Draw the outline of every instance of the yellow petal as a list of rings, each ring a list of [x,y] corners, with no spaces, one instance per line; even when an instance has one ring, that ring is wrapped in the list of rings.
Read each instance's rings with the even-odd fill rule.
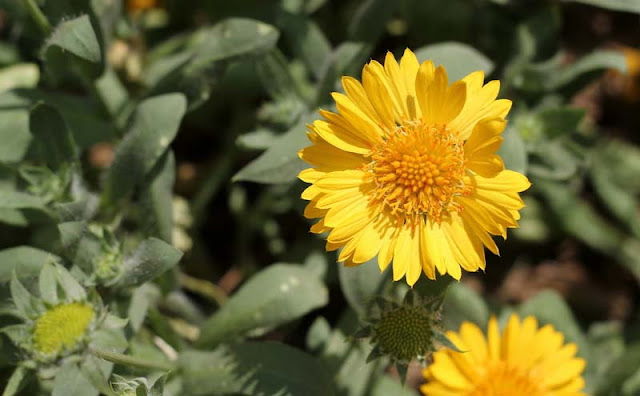
[[[405,50],[400,62],[400,74],[404,80],[404,84],[406,91],[406,96],[404,100],[407,105],[408,115],[410,119],[421,119],[421,113],[417,102],[416,87],[416,78],[420,65],[414,53],[407,48]]]
[[[352,259],[353,263],[363,263],[373,258],[379,252],[381,241],[381,236],[375,228],[375,223],[371,222],[360,231],[360,236],[358,244],[355,249]]]
[[[377,123],[366,114],[347,96],[336,92],[331,94],[339,112],[350,125],[349,130],[363,137],[369,142],[373,144],[377,144],[381,142],[381,138],[384,134],[384,133]]]
[[[353,77],[347,76],[343,76],[341,80],[345,92],[351,101],[358,107],[372,120],[379,126],[382,127],[385,125],[384,121],[380,118],[370,100],[367,92],[361,83]]]
[[[492,81],[483,86],[484,74],[481,72],[475,72],[462,79],[466,84],[466,98],[465,105],[455,119],[450,122],[450,129],[458,131],[460,137],[464,140],[468,139],[471,134],[474,127],[479,121],[486,118],[505,117],[511,107],[511,102],[508,100],[495,100],[500,89],[500,85],[499,81]]]
[[[399,111],[399,116],[402,118],[410,119],[410,115],[407,106],[406,99],[408,95],[406,86],[405,85],[405,81],[401,74],[399,66],[392,53],[388,52],[385,58],[384,68],[390,83],[390,87],[396,102],[400,108]]]
[[[497,320],[495,316],[492,316],[489,321],[487,333],[488,351],[490,359],[494,361],[500,360],[502,355],[501,346],[501,340],[500,333]]]
[[[479,239],[472,235],[458,214],[452,213],[450,222],[443,222],[442,226],[448,242],[456,260],[465,270],[473,272],[485,268],[485,260],[483,246]]]
[[[299,157],[306,162],[325,171],[331,171],[351,169],[359,168],[365,161],[365,157],[328,143],[324,138],[318,137],[313,145],[307,147],[299,151]],[[334,133],[336,128],[324,124],[320,129],[327,132],[332,138],[340,139]],[[324,121],[316,121],[316,124],[322,124]],[[342,141],[337,144],[342,145]]]
[[[470,322],[463,322],[460,329],[460,337],[465,344],[473,347],[468,349],[476,364],[482,364],[487,361],[488,353],[488,347],[487,342],[480,328],[476,325]]]
[[[361,154],[366,154],[370,152],[371,148],[374,143],[369,139],[369,136],[361,134],[358,130],[349,125],[344,127],[334,122],[320,120],[316,120],[309,128],[319,135],[326,142],[339,149],[347,152]],[[332,118],[338,118],[338,116]]]
[[[412,250],[414,247],[414,239],[412,231],[407,227],[403,227],[399,232],[394,251],[393,266],[393,280],[397,281],[404,277],[410,269],[410,265],[414,262],[411,256],[417,254],[417,250]]]
[[[434,353],[434,362],[430,368],[431,373],[436,380],[454,389],[468,389],[472,388],[472,384],[468,380],[460,371],[446,351]]]
[[[397,231],[395,227],[387,226],[384,233],[383,237],[381,238],[381,242],[380,251],[378,257],[378,264],[381,272],[385,270],[391,261],[392,260],[396,242],[397,238]]]
[[[395,127],[395,120],[393,112],[393,105],[390,92],[388,91],[387,86],[384,81],[385,77],[379,77],[372,71],[370,66],[368,65],[364,67],[362,77],[364,90],[369,99],[377,118],[380,122],[383,129],[387,132],[392,131]]]

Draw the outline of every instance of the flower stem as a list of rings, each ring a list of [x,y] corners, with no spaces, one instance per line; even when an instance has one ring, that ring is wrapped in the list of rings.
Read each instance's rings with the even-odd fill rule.
[[[157,361],[151,361],[130,356],[115,352],[108,351],[93,347],[90,347],[91,353],[100,358],[116,364],[145,369],[167,371],[175,369],[174,365],[170,363]]]
[[[36,23],[45,35],[49,35],[52,29],[51,25],[47,18],[37,4],[35,0],[25,0],[26,6],[30,14]]]

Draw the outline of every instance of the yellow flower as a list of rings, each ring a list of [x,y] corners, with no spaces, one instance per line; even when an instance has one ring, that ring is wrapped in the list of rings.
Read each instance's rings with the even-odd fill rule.
[[[480,70],[450,85],[444,67],[435,68],[431,61],[419,64],[414,54],[407,49],[399,64],[389,52],[383,65],[374,61],[364,66],[361,83],[352,77],[343,77],[342,82],[346,94],[333,93],[338,112],[319,111],[325,119],[315,121],[310,127],[309,138],[313,144],[298,153],[301,158],[314,167],[300,172],[299,179],[312,184],[302,193],[302,198],[310,201],[305,210],[305,217],[321,219],[310,228],[315,233],[328,233],[326,250],[343,248],[338,258],[348,266],[364,263],[377,255],[381,272],[393,261],[393,279],[398,280],[405,276],[408,284],[413,286],[422,271],[431,279],[435,279],[437,270],[441,275],[448,273],[457,280],[461,275],[461,267],[468,271],[484,270],[485,262],[483,245],[497,255],[498,249],[489,234],[506,237],[506,229],[517,227],[518,212],[524,205],[518,194],[531,186],[526,176],[505,169],[501,158],[494,152],[499,148],[511,101],[503,99],[496,100],[500,85],[498,80],[484,84],[484,74]]]
[[[33,339],[35,350],[44,355],[57,355],[63,352],[72,350],[77,346],[86,335],[89,326],[95,315],[93,307],[86,303],[73,302],[58,305],[49,309],[40,316],[35,322],[35,326],[33,335]]]
[[[459,332],[448,332],[447,336],[462,352],[455,352],[447,348],[433,354],[434,362],[425,369],[423,373],[428,382],[420,388],[428,396],[580,396],[585,383],[581,375],[586,364],[584,360],[576,357],[577,347],[574,343],[563,344],[564,336],[550,325],[539,328],[536,319],[530,315],[521,322],[516,314],[509,318],[505,332],[501,337],[495,317],[489,321],[487,338],[477,326],[468,322],[463,323]]]

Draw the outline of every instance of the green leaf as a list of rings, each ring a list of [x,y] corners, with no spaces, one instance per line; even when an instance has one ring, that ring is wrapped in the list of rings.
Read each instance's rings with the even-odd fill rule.
[[[242,394],[292,396],[302,395],[309,396],[330,396],[334,394],[332,379],[320,362],[310,355],[284,344],[272,342],[247,342],[211,352],[189,351],[181,353],[179,360],[180,369],[183,375],[184,392],[191,395]]]
[[[100,76],[103,70],[102,54],[99,42],[88,15],[84,15],[77,18],[62,21],[55,29],[42,50],[46,66],[51,75],[57,77],[61,75],[68,74],[70,70],[77,73],[80,77],[94,79]]]
[[[122,142],[118,145],[113,162],[106,176],[104,198],[105,202],[115,202],[125,197],[138,185],[144,182],[145,176],[152,171],[155,165],[165,152],[176,135],[181,121],[186,109],[186,100],[182,94],[168,94],[147,99],[138,106],[128,133]]]
[[[160,297],[157,288],[150,284],[143,284],[143,285],[135,289],[132,294],[128,310],[129,325],[136,334],[140,329],[145,319],[148,309],[152,304],[156,300]]]
[[[29,221],[25,215],[19,210],[5,209],[0,209],[0,222],[11,226],[18,227],[25,227],[29,225]]]
[[[77,159],[77,149],[73,137],[67,128],[66,124],[58,111],[54,108],[43,103],[39,103],[31,110],[29,124],[31,133],[33,134],[38,142],[45,161],[50,168],[55,171],[65,164],[74,163]]]
[[[638,369],[640,366],[640,343],[636,343],[626,347],[624,353],[612,363],[606,371],[600,378],[600,382],[596,385],[595,396],[600,396],[617,395],[616,391],[619,391],[623,383],[637,373]]]
[[[280,137],[260,156],[245,166],[233,176],[232,181],[249,181],[261,183],[272,184],[288,183],[294,180],[300,171],[308,167],[303,161],[299,159],[297,152],[301,149],[310,144],[305,132],[305,126],[311,119],[311,117],[303,117],[302,121],[295,124],[290,130]]]
[[[265,150],[269,148],[274,142],[277,138],[278,134],[271,129],[261,128],[256,129],[256,130],[242,134],[236,140],[236,144],[243,149],[250,150]]]
[[[86,229],[86,223],[83,221],[71,221],[67,222],[61,223],[57,225],[61,243],[65,249],[70,249],[76,246],[76,245],[81,239]]]
[[[365,364],[367,358],[371,351],[371,347],[366,340],[356,340],[351,336],[356,333],[359,325],[358,320],[353,310],[347,310],[340,319],[337,326],[323,343],[320,356],[325,365],[330,371],[336,385],[336,394],[347,396],[359,396],[367,393],[376,374],[381,374],[381,367],[377,361],[370,364]]]
[[[125,111],[130,103],[128,92],[116,74],[111,68],[107,68],[102,76],[95,82],[96,94],[104,105],[110,116],[115,119],[119,127],[122,127],[124,123],[124,119],[122,119],[121,115],[126,113]]]
[[[130,256],[125,259],[122,273],[117,283],[119,287],[128,287],[141,285],[143,283],[154,279],[177,264],[182,257],[183,253],[160,239],[150,238],[143,241]]]
[[[100,359],[93,355],[89,355],[84,358],[80,365],[80,369],[83,375],[92,385],[92,386],[102,394],[112,396],[112,389],[108,383],[108,379],[113,368],[113,363]]]
[[[370,304],[374,298],[380,295],[388,277],[388,274],[381,273],[377,261],[377,257],[361,265],[353,267],[346,267],[342,264],[338,264],[338,275],[341,289],[350,306],[354,309],[359,316],[364,316],[367,312]]]
[[[588,362],[591,355],[590,347],[586,340],[586,338],[576,321],[570,309],[560,295],[553,291],[542,291],[522,304],[519,308],[519,313],[524,317],[531,315],[536,317],[540,324],[552,324],[556,330],[563,333],[567,342],[574,342],[578,347],[578,355],[584,357]]]
[[[169,373],[166,374],[157,379],[149,391],[148,395],[151,396],[163,396],[164,394],[164,388],[168,378],[169,374]]]
[[[156,237],[168,243],[172,243],[173,223],[173,190],[175,178],[175,158],[172,151],[168,150],[158,161],[146,178],[145,182],[140,191],[140,202],[142,229],[145,235]]]
[[[615,69],[625,73],[627,68],[625,56],[621,51],[607,50],[596,50],[572,63],[563,67],[560,61],[562,56],[557,56],[548,62],[525,66],[523,81],[526,81],[529,90],[536,91],[542,90],[550,92],[558,90],[572,84],[572,86],[581,87],[585,85],[576,83],[579,78],[581,82],[589,79],[590,76],[596,73],[611,69]]]
[[[561,183],[538,180],[535,183],[536,188],[543,196],[557,219],[567,232],[593,248],[608,254],[618,255],[623,237],[619,230],[606,221],[587,203],[577,197]]]
[[[353,41],[372,42],[376,42],[384,32],[388,21],[392,18],[395,11],[400,3],[396,1],[378,0],[370,0],[359,3],[360,4],[349,24],[348,29],[348,38]]]
[[[20,246],[1,250],[0,251],[0,278],[0,284],[5,284],[11,280],[14,270],[18,279],[36,278],[39,274],[42,268],[45,263],[54,261],[59,262],[59,257],[43,250],[27,246]]]
[[[473,322],[483,329],[487,327],[489,316],[489,310],[487,305],[480,295],[463,283],[454,282],[448,289],[444,302],[442,318],[445,328],[451,330],[458,331],[462,322],[467,321]]]
[[[594,6],[616,11],[628,12],[640,14],[640,0],[566,0],[570,1]]]
[[[331,45],[321,30],[311,18],[284,12],[279,19],[279,24],[282,28],[284,33],[284,38],[291,48],[296,58],[303,61],[313,76],[318,78],[322,75],[325,64],[331,53]]]
[[[40,197],[22,192],[14,191],[7,191],[0,194],[0,208],[5,209],[32,209],[44,211],[47,211],[45,203]]]
[[[29,318],[33,318],[37,313],[35,309],[35,302],[34,298],[15,275],[11,278],[10,287],[11,298],[16,308],[24,317]]]
[[[560,141],[549,141],[539,143],[531,152],[531,160],[528,166],[528,171],[531,175],[550,180],[566,180],[575,175],[578,170],[578,158]]]
[[[54,266],[56,271],[56,275],[57,281],[60,285],[60,288],[63,292],[65,299],[73,301],[82,301],[86,300],[87,296],[86,292],[80,284],[71,274],[68,270],[59,264]]]
[[[370,396],[387,396],[391,395],[398,396],[419,396],[417,392],[405,384],[405,385],[398,381],[393,379],[387,375],[380,375],[375,381],[372,387],[371,391]]]
[[[98,142],[109,140],[116,136],[117,132],[116,128],[106,116],[104,110],[98,102],[92,97],[75,96],[58,92],[42,91],[30,89],[20,89],[0,94],[0,138],[10,146],[0,145],[0,161],[11,162],[17,162],[23,158],[30,143],[32,136],[29,129],[29,115],[31,108],[39,102],[44,102],[58,110],[71,132],[78,147],[86,148]]]
[[[272,99],[276,100],[280,99],[299,98],[299,96],[294,78],[291,74],[287,61],[283,54],[275,47],[267,54],[256,61],[256,71],[262,83]]]
[[[325,305],[328,301],[328,292],[324,284],[308,270],[297,265],[285,264],[273,264],[255,275],[248,281],[202,326],[200,338],[196,344],[202,347],[210,347],[233,338],[247,336],[250,331],[254,335],[263,333],[277,326],[298,318],[317,308]]]
[[[39,285],[40,297],[48,304],[53,305],[57,305],[58,301],[58,294],[57,290],[58,286],[56,270],[55,266],[47,261],[43,267],[39,275]]]
[[[40,77],[39,69],[37,65],[32,63],[21,63],[0,69],[0,92],[3,92],[18,88],[32,88],[37,85]]]
[[[91,346],[99,348],[107,349],[111,352],[122,353],[128,346],[128,342],[122,330],[117,328],[107,328],[104,326],[91,335]]]
[[[177,51],[167,51],[166,47],[161,46],[150,54],[151,59],[158,58],[151,65],[145,74],[145,82],[152,94],[171,92],[181,92],[185,94],[191,108],[207,100],[211,92],[211,85],[221,74],[224,69],[225,63],[246,58],[251,58],[265,54],[274,47],[280,34],[273,26],[254,20],[239,18],[231,18],[221,21],[212,27],[201,29],[192,34],[176,38],[170,45],[177,47]]]
[[[563,107],[554,107],[552,108],[546,109],[537,114],[537,116],[541,122],[545,135],[549,138],[553,138],[570,134],[576,132],[587,111],[581,108]]]
[[[591,157],[591,165],[589,169],[595,192],[613,215],[633,232],[635,236],[640,238],[640,225],[636,220],[636,212],[638,205],[638,197],[640,193],[640,183],[632,176],[640,171],[640,149],[625,142],[619,141],[607,141],[596,146]]]
[[[443,65],[447,72],[449,83],[457,81],[469,74],[475,71],[482,70],[487,75],[491,74],[494,68],[493,62],[484,55],[472,47],[462,43],[454,42],[446,42],[430,45],[419,48],[414,52],[420,63],[432,59],[435,65]]]
[[[613,321],[607,322],[598,322],[591,325],[588,332],[587,337],[588,342],[591,347],[591,360],[585,373],[586,381],[592,385],[596,384],[593,388],[597,389],[597,384],[607,380],[607,371],[613,362],[621,356],[625,350],[625,343],[622,332],[623,328],[622,323]]]
[[[92,385],[90,381],[85,377],[79,368],[76,363],[69,362],[63,365],[57,373],[53,382],[53,389],[51,395],[54,396],[97,396],[99,393]]]
[[[0,146],[0,162],[7,163],[15,163],[20,161],[26,154],[32,139],[29,129],[29,115],[26,109],[16,108],[11,93],[0,95],[0,141],[4,142]]]
[[[13,372],[10,377],[2,394],[2,396],[13,396],[17,395],[20,391],[31,378],[30,373],[26,368],[22,366],[18,366]]]

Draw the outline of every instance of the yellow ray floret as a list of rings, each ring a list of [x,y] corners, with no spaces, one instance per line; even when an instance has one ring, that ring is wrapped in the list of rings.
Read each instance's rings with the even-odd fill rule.
[[[550,324],[539,329],[536,319],[530,315],[521,322],[516,314],[509,318],[506,328],[501,336],[495,317],[490,319],[486,337],[475,324],[464,322],[458,332],[448,332],[447,336],[462,352],[456,352],[446,348],[433,354],[433,363],[426,368],[423,373],[427,383],[420,388],[425,396],[500,396],[504,395],[537,396],[585,396],[582,392],[585,383],[581,375],[585,367],[585,360],[576,357],[577,347],[574,343],[564,344],[563,334],[556,331]]]
[[[338,112],[320,111],[323,118],[310,125],[308,135],[312,145],[300,151],[299,156],[313,167],[300,172],[299,178],[311,184],[302,194],[303,199],[310,201],[305,211],[305,217],[321,219],[310,228],[312,232],[327,233],[327,251],[342,248],[338,260],[349,266],[361,264],[377,256],[380,269],[384,270],[393,261],[393,280],[405,279],[412,286],[424,272],[431,279],[447,273],[458,280],[463,270],[476,271],[485,265],[484,246],[497,255],[498,250],[490,235],[506,236],[506,229],[517,227],[518,212],[524,205],[518,194],[531,185],[525,176],[505,169],[501,158],[497,155],[511,102],[497,97],[500,82],[494,81],[484,84],[483,72],[475,72],[450,85],[443,66],[437,67],[430,61],[419,64],[414,54],[407,49],[399,63],[389,52],[383,65],[374,61],[364,66],[361,82],[351,77],[343,77],[342,83],[345,93],[333,93]]]

